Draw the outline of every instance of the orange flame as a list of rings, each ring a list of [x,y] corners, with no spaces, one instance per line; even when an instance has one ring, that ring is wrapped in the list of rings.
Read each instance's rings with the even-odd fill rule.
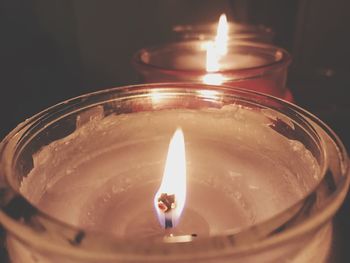
[[[185,205],[186,195],[186,164],[185,151],[184,136],[181,129],[177,129],[170,142],[163,177],[161,184],[154,198],[154,204],[160,224],[164,227],[174,227],[177,225]]]
[[[204,75],[203,82],[207,84],[213,84],[218,85],[223,83],[224,79],[222,75],[218,73],[212,73],[219,71],[221,66],[220,65],[220,59],[227,54],[228,34],[228,25],[226,15],[222,14],[219,19],[217,30],[217,34],[215,38],[215,41],[211,41],[207,43],[206,49],[207,53],[206,62],[206,71],[211,73]]]

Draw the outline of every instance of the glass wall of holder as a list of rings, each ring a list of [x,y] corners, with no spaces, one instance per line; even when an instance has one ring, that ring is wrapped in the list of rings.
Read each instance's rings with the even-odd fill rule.
[[[226,86],[236,86],[268,94],[290,101],[292,101],[292,95],[286,86],[287,72],[288,67],[291,61],[291,57],[288,52],[276,46],[254,42],[232,40],[227,45],[227,53],[220,61],[220,68],[214,72],[207,72],[207,50],[206,41],[192,40],[185,40],[142,49],[137,52],[132,59],[132,63],[134,67],[139,74],[141,81],[146,83],[157,82],[200,82],[208,84],[222,84]]]
[[[241,89],[197,84],[150,84],[123,87],[96,92],[69,100],[52,107],[23,122],[8,135],[1,144],[1,201],[0,222],[6,233],[5,242],[10,262],[17,263],[87,262],[92,263],[121,262],[326,262],[331,249],[332,235],[332,218],[345,198],[349,183],[348,159],[343,145],[336,136],[326,125],[303,109],[275,98]],[[159,224],[152,201],[161,181],[170,138],[177,128],[182,128],[186,152],[187,186],[186,203],[178,225],[165,229]]]
[[[256,42],[267,43],[273,43],[274,33],[272,29],[261,25],[252,25],[248,24],[238,23],[229,22],[228,25],[229,31],[228,31],[230,39],[239,40],[247,40]],[[180,40],[204,40],[213,39],[215,36],[217,28],[217,23],[212,23],[210,24],[188,25],[175,25],[172,29],[175,35],[175,39]]]

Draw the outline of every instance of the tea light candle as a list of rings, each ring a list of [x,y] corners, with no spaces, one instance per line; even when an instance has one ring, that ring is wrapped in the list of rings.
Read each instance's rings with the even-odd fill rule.
[[[132,61],[134,66],[141,76],[142,81],[147,82],[172,82],[176,81],[185,82],[201,82],[208,84],[231,86],[236,86],[265,93],[291,101],[293,100],[290,92],[286,87],[287,67],[289,66],[291,59],[289,55],[285,50],[271,45],[258,42],[241,41],[233,38],[229,33],[229,27],[224,13],[219,20],[216,37],[211,41],[205,40],[183,40],[154,47],[142,49],[135,54]]]
[[[94,120],[83,125],[70,135],[43,148],[34,157],[34,167],[30,174],[24,179],[21,188],[21,193],[47,213],[63,221],[83,228],[112,234],[119,237],[134,237],[139,239],[162,238],[169,233],[176,235],[195,235],[199,237],[207,237],[230,230],[238,231],[263,221],[280,212],[301,198],[317,184],[319,171],[317,162],[306,148],[299,143],[282,136],[270,128],[271,121],[263,114],[234,105],[219,109],[197,110],[169,110],[128,114],[103,118],[103,109],[97,108],[78,117],[78,119]],[[186,147],[187,189],[188,195],[183,214],[177,226],[164,233],[164,224],[159,224],[154,207],[154,197],[161,184],[170,138],[176,127],[181,127],[184,133]],[[299,182],[291,173],[306,174]],[[278,159],[289,160],[290,163],[275,163]],[[181,165],[175,162],[172,170]],[[262,155],[267,150],[270,155]],[[273,191],[278,186],[279,192]]]
[[[343,200],[349,183],[345,149],[315,117],[293,106],[266,96],[232,88],[177,83],[128,87],[94,93],[60,104],[28,120],[13,131],[1,145],[1,174],[5,174],[7,189],[1,180],[2,206],[0,221],[6,232],[6,245],[12,262],[139,262],[220,262],[275,261],[308,262],[315,257],[322,263],[330,251],[332,230],[330,219]]]

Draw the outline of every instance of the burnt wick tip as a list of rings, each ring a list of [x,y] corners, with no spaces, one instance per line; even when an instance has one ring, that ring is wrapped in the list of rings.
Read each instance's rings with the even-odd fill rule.
[[[176,207],[175,198],[175,194],[169,195],[166,193],[162,193],[160,197],[158,199],[158,207],[161,211],[165,213],[170,211],[170,210],[175,208]]]

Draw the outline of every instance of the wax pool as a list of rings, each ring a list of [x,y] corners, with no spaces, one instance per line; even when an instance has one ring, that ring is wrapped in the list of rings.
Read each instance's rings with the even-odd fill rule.
[[[96,107],[80,115],[77,120],[76,130],[66,137],[53,142],[36,153],[33,158],[33,169],[23,181],[19,191],[38,207],[50,215],[70,224],[87,229],[108,233],[119,237],[160,239],[167,234],[157,221],[153,203],[153,198],[161,182],[169,141],[176,128],[182,127],[185,139],[187,170],[187,200],[179,225],[171,231],[176,235],[188,235],[195,234],[199,237],[217,234],[228,230],[237,231],[265,220],[294,204],[308,193],[320,181],[318,163],[301,142],[284,137],[275,126],[280,122],[293,128],[293,123],[283,122],[283,117],[267,110],[256,110],[236,105],[231,105],[218,109],[204,109],[200,110],[176,109],[103,116],[103,108]]]

